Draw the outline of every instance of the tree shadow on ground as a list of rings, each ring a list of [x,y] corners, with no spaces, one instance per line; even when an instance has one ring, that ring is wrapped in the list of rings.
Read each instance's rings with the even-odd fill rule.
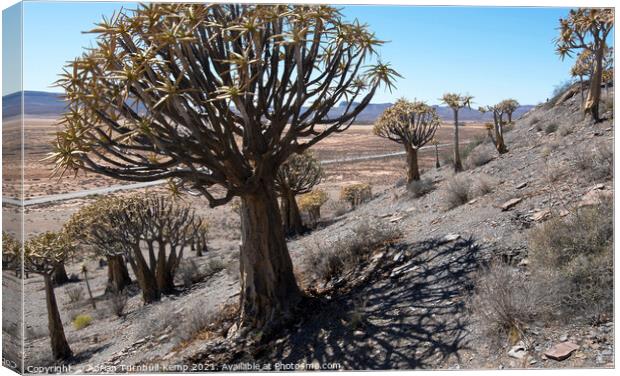
[[[443,244],[437,238],[414,244],[400,244],[398,248],[384,257],[378,267],[373,270],[366,283],[362,283],[340,296],[336,296],[323,304],[317,312],[309,315],[304,321],[285,333],[257,358],[264,362],[273,362],[329,366],[330,363],[338,363],[341,369],[402,369],[447,367],[461,362],[459,352],[467,348],[468,324],[465,301],[472,288],[472,274],[483,260],[484,251],[471,238]]]

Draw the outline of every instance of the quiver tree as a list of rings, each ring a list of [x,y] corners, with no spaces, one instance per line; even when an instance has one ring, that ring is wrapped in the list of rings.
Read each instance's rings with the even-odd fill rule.
[[[491,106],[481,107],[480,106],[478,110],[482,113],[491,112],[493,116],[493,123],[492,127],[494,132],[491,132],[491,127],[487,127],[489,137],[490,137],[494,144],[499,154],[503,154],[508,152],[504,139],[503,134],[503,116],[506,112],[505,106],[509,105],[507,101],[503,101],[498,104]]]
[[[130,12],[122,12],[101,23],[92,31],[98,35],[98,45],[70,63],[58,83],[65,90],[68,105],[51,159],[56,162],[58,174],[67,169],[89,171],[128,181],[154,181],[171,178],[180,189],[204,196],[212,207],[226,204],[238,195],[241,199],[242,244],[240,260],[241,280],[239,328],[264,328],[285,318],[301,297],[284,237],[274,184],[278,168],[290,155],[303,152],[332,133],[346,131],[384,83],[390,90],[397,73],[386,64],[368,65],[377,54],[376,47],[382,44],[364,24],[345,22],[337,9],[327,6],[211,4],[151,4]],[[335,115],[329,111],[341,101],[347,104]]]
[[[299,200],[299,204],[300,210],[307,212],[309,219],[313,226],[318,222],[321,216],[320,210],[323,205],[328,199],[328,194],[324,191],[320,189],[316,189],[311,192],[305,194],[301,196]]]
[[[54,272],[58,265],[63,263],[68,256],[74,251],[74,246],[67,235],[62,232],[46,232],[32,238],[25,242],[24,249],[24,269],[30,272],[38,274],[42,276],[44,280],[45,291],[48,316],[48,326],[52,352],[55,359],[66,359],[72,357],[72,352],[66,339],[62,322],[56,299],[52,278]]]
[[[599,105],[601,94],[601,86],[604,67],[604,57],[607,46],[606,41],[614,25],[614,9],[608,8],[601,9],[591,8],[570,9],[568,17],[560,20],[560,35],[556,40],[556,50],[562,59],[567,56],[571,56],[574,51],[589,51],[593,59],[590,75],[588,96],[583,107],[584,113],[589,114],[595,122],[599,122]]]
[[[195,228],[193,230],[194,234],[190,241],[191,250],[195,252],[196,257],[202,257],[208,250],[208,231],[209,229],[208,222],[205,220],[199,218],[191,225]]]
[[[463,108],[471,108],[473,96],[468,95],[464,95],[453,93],[445,93],[441,99],[443,103],[447,105],[453,110],[454,126],[454,140],[453,138],[454,146],[454,171],[459,172],[463,170],[463,168],[460,156],[459,145],[459,130],[458,115],[459,111]]]
[[[2,233],[2,269],[5,270],[5,269],[14,270],[18,273],[21,271],[21,247],[20,242],[16,240],[14,236],[7,232],[3,230]]]
[[[340,199],[345,201],[350,204],[352,209],[354,209],[359,205],[371,199],[372,197],[372,188],[370,184],[364,183],[355,183],[350,185],[342,187],[340,193]]]
[[[319,161],[308,152],[300,154],[294,154],[289,157],[286,162],[282,164],[278,170],[275,181],[275,188],[281,200],[281,212],[284,231],[286,235],[298,235],[306,231],[301,218],[299,207],[296,200],[296,196],[310,192],[315,185],[319,184],[324,175]]]
[[[106,292],[118,292],[123,290],[132,283],[126,264],[125,253],[125,247],[117,236],[108,237],[99,235],[95,230],[102,226],[109,226],[109,215],[120,207],[121,203],[120,199],[102,198],[91,204],[82,206],[78,211],[74,213],[64,225],[64,229],[74,242],[80,246],[89,248],[95,255],[106,258],[108,269],[108,279]]]
[[[439,154],[439,142],[435,137],[431,140],[431,144],[434,146],[435,152],[435,165],[436,169],[439,169],[440,167]]]
[[[502,100],[502,105],[504,113],[507,115],[508,124],[512,124],[512,116],[514,112],[518,109],[520,105],[518,101],[514,99],[507,99],[503,101]]]
[[[384,111],[379,118],[374,126],[373,130],[374,134],[380,137],[385,138],[403,145],[405,149],[407,158],[407,183],[420,179],[417,154],[419,148],[420,148],[432,140],[436,131],[440,124],[440,120],[434,108],[427,105],[423,102],[417,101],[410,102],[404,99],[398,99],[395,104]]]

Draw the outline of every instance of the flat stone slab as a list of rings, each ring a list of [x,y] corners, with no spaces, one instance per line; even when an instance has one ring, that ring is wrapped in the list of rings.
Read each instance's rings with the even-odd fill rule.
[[[528,183],[527,182],[523,182],[521,183],[516,186],[516,189],[521,189],[527,186]]]
[[[506,211],[510,209],[522,201],[522,198],[514,198],[512,199],[507,201],[503,204],[500,207],[502,211]]]
[[[541,221],[547,218],[551,215],[551,211],[549,209],[545,209],[534,213],[531,217],[531,219],[535,221]]]
[[[580,347],[574,343],[570,342],[562,342],[555,345],[544,353],[545,356],[549,358],[554,360],[561,361],[566,359],[575,351]]]

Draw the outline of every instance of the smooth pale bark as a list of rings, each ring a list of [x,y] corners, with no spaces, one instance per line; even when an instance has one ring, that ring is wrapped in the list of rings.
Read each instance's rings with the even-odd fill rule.
[[[121,291],[132,283],[125,261],[122,255],[117,255],[107,257],[108,267],[108,287],[105,292]]]
[[[52,281],[55,286],[59,286],[69,282],[69,280],[65,267],[64,263],[61,263],[57,264],[52,275]]]
[[[454,171],[456,172],[460,172],[464,169],[463,168],[461,161],[459,149],[459,141],[458,118],[458,110],[454,110],[454,166]]]
[[[43,275],[45,287],[46,302],[48,314],[48,327],[52,351],[54,358],[58,360],[70,358],[73,354],[66,339],[53,287],[51,275],[45,274]]]
[[[89,282],[88,273],[86,269],[85,268],[83,272],[84,276],[85,282],[91,303],[93,309],[96,309],[96,305]]]
[[[291,260],[282,228],[282,221],[273,185],[273,179],[265,178],[254,192],[242,195],[241,217],[242,243],[240,249],[240,281],[241,285],[240,304],[241,311],[240,316],[239,328],[254,329],[260,329],[264,334],[270,332],[280,323],[290,318],[291,312],[301,299],[302,295],[296,281]]]
[[[411,183],[412,181],[416,181],[420,180],[420,176],[418,164],[417,153],[417,149],[413,147],[406,147],[407,165],[407,183]]]
[[[599,48],[595,53],[595,62],[591,76],[588,95],[584,107],[584,112],[591,115],[592,119],[596,122],[600,122],[599,113],[599,105],[601,97],[601,88],[603,68],[603,57],[604,53],[603,48]]]
[[[505,144],[503,136],[503,121],[501,117],[498,118],[494,113],[494,119],[495,127],[494,125],[495,133],[495,142],[496,150],[497,150],[499,154],[503,154],[508,152],[508,151]]]

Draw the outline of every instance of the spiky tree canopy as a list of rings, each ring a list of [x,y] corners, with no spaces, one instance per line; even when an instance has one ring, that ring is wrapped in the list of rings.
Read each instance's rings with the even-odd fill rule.
[[[309,152],[291,155],[279,168],[276,178],[276,191],[282,192],[288,190],[295,195],[302,194],[310,192],[315,185],[319,184],[324,175],[320,162]]]
[[[133,250],[133,246],[143,241],[149,242],[161,239],[164,243],[174,247],[182,247],[191,243],[200,232],[206,231],[207,223],[195,214],[194,210],[185,205],[178,205],[174,202],[164,197],[144,197],[136,195],[126,197],[104,197],[89,205],[84,206],[71,217],[64,227],[66,232],[70,237],[83,244],[93,246],[97,252],[106,255],[127,254]]]
[[[382,42],[362,24],[345,22],[336,8],[328,6],[199,4],[150,4],[133,11],[123,11],[100,23],[92,32],[97,34],[97,45],[69,64],[58,83],[65,91],[69,106],[61,121],[65,129],[58,134],[55,150],[50,157],[56,162],[59,174],[68,169],[90,171],[129,181],[152,181],[172,178],[178,186],[208,198],[211,206],[226,204],[235,196],[254,191],[264,176],[275,174],[275,169],[293,153],[300,153],[330,134],[345,130],[370,101],[378,88],[384,84],[391,89],[396,72],[386,64],[371,65]],[[342,113],[331,117],[328,111],[342,101],[347,103]]]
[[[411,102],[404,99],[398,99],[395,104],[384,111],[379,118],[373,128],[374,134],[398,143],[406,145],[413,148],[419,148],[432,140],[438,127],[441,123],[435,109],[420,101],[415,101]]]
[[[504,108],[505,112],[509,113],[507,112],[513,113],[519,106],[520,105],[518,101],[514,99],[505,99],[507,100],[503,100],[500,102],[500,106]]]
[[[466,95],[454,93],[446,93],[442,96],[441,101],[447,105],[455,111],[459,111],[461,109],[466,107],[469,108],[471,107],[471,104],[474,97],[470,95]]]
[[[31,272],[48,275],[52,273],[58,264],[63,263],[68,256],[76,250],[73,243],[67,234],[62,232],[47,232],[37,235],[25,242],[24,249],[24,269]]]
[[[581,8],[571,10],[568,17],[560,20],[560,35],[556,40],[556,52],[563,58],[566,56],[571,56],[575,50],[588,50],[594,54],[600,47],[602,43],[603,47],[607,37],[613,28],[614,22],[614,10],[609,8],[602,9],[590,8]]]

